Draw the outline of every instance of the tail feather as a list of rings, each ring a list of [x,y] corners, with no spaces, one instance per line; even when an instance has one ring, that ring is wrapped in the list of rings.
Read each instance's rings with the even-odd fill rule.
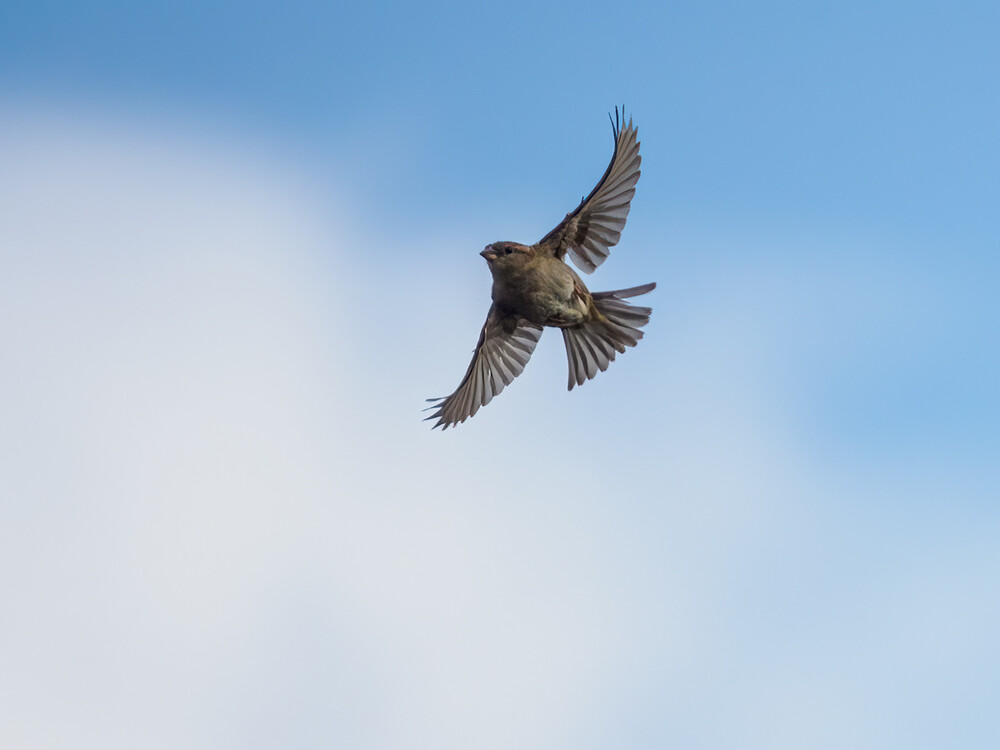
[[[568,387],[571,391],[575,385],[582,385],[586,380],[594,378],[598,371],[605,371],[618,353],[623,353],[627,347],[634,347],[643,336],[643,332],[639,329],[648,323],[652,310],[648,307],[634,306],[623,299],[644,294],[655,288],[655,282],[630,289],[592,294],[594,304],[602,317],[562,330],[566,348],[569,370]]]
[[[620,299],[637,296],[648,293],[656,288],[656,283],[652,282],[642,285],[622,290],[593,293],[592,296],[595,300],[615,297]]]

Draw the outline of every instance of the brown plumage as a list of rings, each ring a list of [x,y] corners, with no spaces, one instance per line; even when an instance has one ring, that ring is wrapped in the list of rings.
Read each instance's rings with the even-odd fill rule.
[[[634,306],[624,300],[654,290],[655,283],[613,292],[592,293],[564,259],[568,255],[577,267],[590,274],[608,257],[609,249],[618,243],[628,215],[640,172],[639,142],[632,121],[622,130],[617,109],[612,124],[616,148],[601,180],[579,206],[539,242],[530,246],[508,241],[491,243],[482,251],[493,276],[492,305],[467,372],[453,394],[432,400],[434,427],[448,427],[466,421],[523,371],[546,325],[562,329],[569,367],[569,390],[605,370],[616,355],[637,344],[652,308]]]

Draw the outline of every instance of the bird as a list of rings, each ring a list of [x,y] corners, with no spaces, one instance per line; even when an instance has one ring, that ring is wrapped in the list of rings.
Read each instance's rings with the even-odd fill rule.
[[[624,111],[617,108],[611,121],[614,149],[609,165],[593,190],[551,231],[533,246],[505,240],[488,244],[481,253],[492,274],[492,303],[467,371],[455,391],[448,396],[428,399],[432,429],[454,427],[477,413],[523,371],[545,327],[561,328],[568,360],[568,390],[606,370],[617,354],[635,345],[644,335],[640,329],[648,323],[653,309],[630,304],[627,299],[653,291],[656,282],[621,290],[591,293],[577,273],[564,260],[568,256],[579,269],[588,275],[604,262],[622,235],[640,174],[640,141],[631,117],[624,128]]]

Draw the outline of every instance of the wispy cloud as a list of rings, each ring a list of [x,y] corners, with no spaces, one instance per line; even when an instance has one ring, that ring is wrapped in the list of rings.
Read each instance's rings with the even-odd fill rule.
[[[519,747],[655,745],[767,747],[900,747],[965,726],[964,747],[986,746],[994,730],[982,697],[996,692],[1000,606],[988,575],[1000,562],[990,539],[999,519],[986,502],[949,504],[954,466],[913,466],[909,476],[830,461],[795,417],[801,395],[775,388],[776,362],[805,367],[774,333],[777,325],[798,347],[822,315],[789,325],[788,313],[809,309],[796,289],[816,289],[816,266],[790,268],[779,282],[700,271],[712,285],[664,285],[648,339],[595,382],[567,396],[561,344],[549,334],[523,377],[475,420],[442,436],[418,421],[420,399],[449,390],[462,374],[487,306],[488,280],[479,266],[443,263],[430,239],[387,261],[383,246],[406,236],[389,225],[370,232],[336,213],[337,194],[273,154],[215,136],[153,132],[140,123],[59,117],[8,117],[0,127],[0,330],[6,354],[0,377],[1,589],[8,616],[0,620],[0,690],[10,718],[0,732],[10,746],[138,747]]]

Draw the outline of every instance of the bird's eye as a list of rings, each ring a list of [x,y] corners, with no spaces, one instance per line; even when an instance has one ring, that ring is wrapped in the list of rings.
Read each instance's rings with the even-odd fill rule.
[[[508,246],[504,250],[505,254],[509,255],[512,251],[512,248]]]

